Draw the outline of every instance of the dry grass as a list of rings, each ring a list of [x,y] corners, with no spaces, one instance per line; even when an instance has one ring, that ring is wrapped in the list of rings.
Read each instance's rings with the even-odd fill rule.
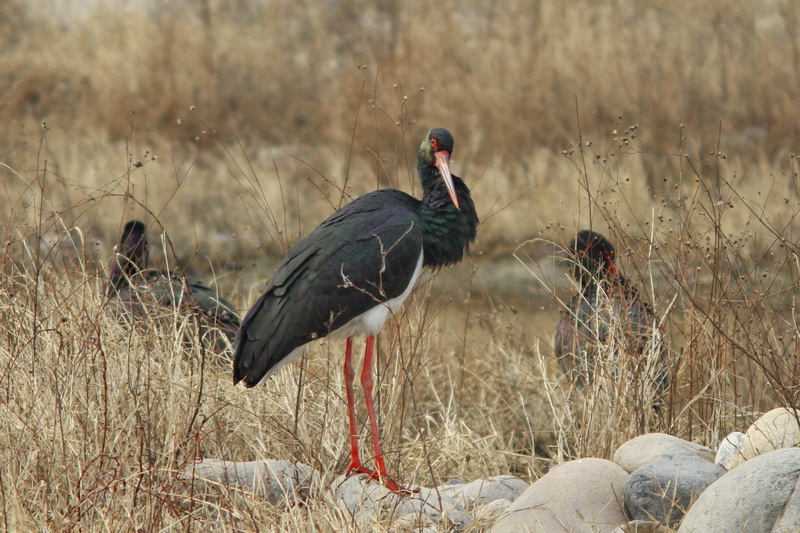
[[[133,328],[119,322],[103,297],[99,279],[48,261],[36,270],[27,260],[6,254],[1,282],[4,303],[0,308],[3,336],[0,410],[3,519],[8,530],[170,528],[203,526],[236,529],[320,528],[339,531],[353,526],[322,488],[347,466],[348,453],[339,348],[336,344],[314,345],[303,364],[291,367],[262,388],[248,392],[232,387],[229,369],[200,343],[184,344],[193,322],[174,315],[172,321],[147,321]],[[435,326],[439,303],[423,305],[425,286],[381,338],[379,396],[389,463],[405,482],[437,485],[453,477],[468,479],[514,471],[527,477],[544,468],[528,455],[519,456],[509,452],[523,449],[548,430],[530,425],[528,417],[541,410],[534,372],[518,348],[510,352],[501,349],[492,360],[477,355],[496,348],[493,340],[452,349],[443,347],[441,331]],[[203,456],[243,460],[292,457],[318,468],[324,476],[315,490],[321,499],[307,507],[274,510],[236,494],[224,495],[210,507],[192,498],[178,476],[186,465]],[[508,375],[520,376],[512,396],[494,394],[508,386]],[[496,412],[502,419],[485,416]]]
[[[0,524],[6,530],[218,529],[222,530],[355,529],[323,489],[348,463],[339,343],[314,344],[305,359],[254,392],[232,387],[229,368],[194,339],[192,321],[177,315],[133,329],[118,322],[102,297],[103,267],[123,222],[134,217],[147,219],[153,243],[164,229],[158,262],[213,280],[242,311],[254,300],[275,259],[333,209],[367,190],[392,185],[416,193],[415,149],[426,127],[444,124],[457,136],[454,169],[471,186],[483,223],[469,265],[424,282],[379,339],[379,399],[389,465],[402,482],[434,485],[455,477],[465,480],[511,472],[533,481],[554,462],[581,456],[609,456],[618,444],[644,431],[659,430],[710,445],[772,406],[797,404],[800,379],[796,297],[800,276],[796,144],[800,83],[798,13],[792,1],[678,2],[647,5],[445,2],[433,14],[425,3],[343,1],[315,10],[309,2],[169,3],[150,10],[99,1],[80,15],[84,20],[38,16],[15,0],[0,1],[0,94],[2,189],[0,196]],[[555,251],[585,226],[604,233],[616,244],[624,269],[662,318],[674,377],[660,416],[644,414],[636,377],[615,371],[578,396],[553,362],[551,347],[558,303],[570,289]],[[225,494],[210,507],[194,499],[177,477],[185,465],[204,457],[244,460],[293,457],[323,471],[310,504],[275,509],[252,497]],[[496,268],[497,280],[479,276]]]
[[[13,140],[26,120],[46,120],[75,132],[99,128],[118,140],[127,137],[131,124],[124,117],[134,109],[139,134],[189,141],[203,129],[216,131],[226,144],[235,138],[258,139],[261,144],[283,146],[300,142],[326,146],[349,140],[356,107],[363,106],[362,133],[389,132],[397,118],[386,99],[408,95],[412,116],[448,125],[463,138],[472,131],[467,151],[483,166],[498,155],[524,161],[535,146],[561,147],[575,137],[575,101],[582,111],[584,131],[595,135],[617,116],[647,126],[646,141],[656,151],[673,150],[679,139],[675,127],[681,121],[698,134],[697,154],[714,145],[719,119],[725,121],[724,144],[745,150],[749,159],[763,150],[771,156],[796,143],[797,125],[782,118],[797,116],[800,86],[800,17],[792,1],[738,0],[726,3],[681,1],[641,5],[627,1],[605,6],[588,0],[553,5],[543,2],[440,2],[434,11],[427,2],[375,2],[348,0],[319,6],[314,2],[171,2],[116,3],[97,1],[87,8],[63,7],[63,16],[43,17],[18,0],[6,0],[1,6],[13,29],[3,33],[3,110],[4,135]],[[368,101],[390,111],[369,113]],[[380,150],[394,149],[390,136]]]
[[[556,299],[549,300],[550,313],[538,313],[518,295],[529,287],[509,287],[498,293],[476,274],[503,259],[498,251],[490,258],[473,257],[454,279],[428,278],[380,338],[378,391],[389,465],[402,481],[433,486],[452,478],[467,480],[511,472],[533,481],[553,463],[584,456],[609,457],[620,443],[645,431],[664,431],[713,446],[731,429],[742,429],[757,412],[797,402],[798,367],[796,309],[798,270],[795,239],[798,201],[784,199],[776,184],[794,180],[794,173],[775,172],[762,194],[732,185],[737,167],[722,158],[714,176],[703,176],[693,168],[695,157],[677,153],[683,172],[664,176],[675,192],[650,205],[650,217],[638,218],[643,200],[628,166],[642,155],[622,139],[614,154],[587,152],[585,143],[567,150],[565,159],[575,171],[580,220],[589,220],[617,244],[624,268],[663,319],[674,379],[660,414],[650,412],[651,398],[642,394],[641,379],[617,367],[578,395],[556,367],[551,349]],[[81,215],[82,202],[64,210],[54,209],[43,168],[22,198],[13,199],[14,213],[34,222],[6,226],[0,283],[3,338],[0,365],[3,520],[13,529],[113,528],[326,529],[355,528],[323,488],[347,465],[346,429],[338,343],[315,344],[302,364],[288,368],[264,387],[248,392],[231,386],[229,368],[197,341],[191,320],[177,314],[133,328],[120,324],[102,297],[104,247],[89,246],[91,230],[68,229],[66,218]],[[293,457],[322,471],[312,505],[286,508],[265,507],[256,497],[225,493],[211,504],[195,499],[178,477],[187,464],[204,457],[244,460]],[[567,268],[555,261],[557,248],[538,239],[518,248],[516,269],[529,286],[565,297]],[[243,308],[252,300],[267,269],[261,263],[231,274],[231,262],[216,264],[217,282]],[[256,190],[249,195],[252,216],[263,215],[277,250],[292,238],[277,213],[270,217],[269,190],[258,190],[256,181],[241,180]],[[486,219],[481,231],[525,215],[514,203]],[[574,226],[551,224],[538,230],[558,246],[571,237]],[[161,263],[175,265],[175,247],[163,240]],[[99,213],[116,198],[105,196],[92,203]],[[127,205],[144,210],[148,205],[132,194]],[[175,197],[164,204],[167,211],[181,204]],[[318,197],[316,210],[326,208],[326,200]]]
[[[800,115],[800,25],[793,1],[738,0],[724,3],[679,1],[646,6],[582,2],[554,5],[525,2],[442,2],[433,14],[428,3],[341,1],[319,8],[309,2],[188,2],[119,4],[101,1],[83,9],[63,7],[63,17],[42,17],[18,0],[5,0],[0,7],[14,24],[0,50],[0,145],[4,146],[3,161],[31,180],[38,152],[48,161],[49,189],[63,188],[62,210],[91,195],[135,193],[186,245],[186,254],[198,250],[194,232],[236,234],[239,240],[233,251],[241,254],[263,239],[263,213],[247,213],[238,201],[209,205],[207,191],[223,189],[232,200],[243,194],[242,174],[260,176],[264,187],[282,175],[291,234],[314,225],[316,218],[298,229],[296,197],[306,200],[309,178],[324,186],[314,169],[353,195],[386,184],[409,188],[415,180],[407,165],[422,131],[433,125],[446,125],[458,139],[455,157],[462,173],[476,186],[483,213],[514,200],[531,215],[521,224],[510,216],[484,228],[481,239],[514,244],[548,222],[575,225],[574,170],[557,153],[581,135],[603,154],[613,145],[608,132],[638,123],[644,151],[623,163],[635,177],[637,220],[645,219],[651,200],[671,191],[661,176],[677,172],[678,158],[664,156],[682,149],[701,158],[704,176],[715,166],[709,150],[731,152],[741,159],[740,172],[761,174],[780,166],[799,139],[795,121],[783,119]],[[80,210],[84,220],[69,220],[111,239],[110,224],[128,204],[118,201]],[[39,125],[44,121],[52,128],[43,151],[38,148]],[[178,232],[187,215],[201,219],[188,231]],[[232,165],[229,149],[245,172]]]

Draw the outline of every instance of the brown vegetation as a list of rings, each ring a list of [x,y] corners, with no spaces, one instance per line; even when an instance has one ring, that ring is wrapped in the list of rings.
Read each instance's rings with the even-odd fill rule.
[[[19,0],[0,0],[0,173],[0,529],[109,530],[214,527],[234,530],[343,529],[350,523],[322,487],[347,465],[340,344],[313,345],[306,358],[254,392],[232,387],[229,371],[199,343],[185,344],[195,325],[184,317],[134,328],[118,323],[102,298],[103,265],[127,218],[145,218],[154,235],[165,229],[160,261],[215,280],[222,292],[245,311],[271,271],[264,258],[274,259],[336,207],[367,190],[390,185],[414,192],[416,146],[427,127],[445,125],[457,137],[453,168],[472,187],[482,222],[474,255],[455,275],[427,278],[380,338],[378,386],[390,465],[402,482],[430,484],[510,473],[534,480],[555,461],[590,455],[608,457],[621,442],[644,431],[659,430],[714,446],[728,431],[744,428],[755,413],[798,402],[800,367],[796,300],[800,283],[797,160],[800,89],[800,12],[792,0],[715,2],[438,2],[309,2],[96,2],[84,11],[44,17]],[[675,378],[660,415],[644,412],[635,377],[611,372],[580,396],[570,389],[551,357],[557,305],[568,289],[558,250],[580,226],[604,232],[616,245],[624,270],[662,318]],[[317,501],[282,511],[231,494],[210,506],[194,500],[177,478],[183,467],[201,456],[243,460],[291,457],[323,470]],[[523,275],[489,282],[473,271],[498,267]]]

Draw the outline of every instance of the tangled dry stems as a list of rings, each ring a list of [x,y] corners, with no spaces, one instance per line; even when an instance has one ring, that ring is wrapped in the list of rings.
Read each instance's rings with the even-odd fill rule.
[[[564,377],[552,357],[552,333],[559,304],[573,288],[565,282],[568,268],[549,258],[575,231],[556,224],[540,229],[550,243],[529,242],[517,251],[525,283],[552,294],[549,313],[515,313],[520,300],[498,298],[472,275],[493,259],[476,256],[464,277],[443,284],[428,277],[379,339],[378,399],[389,466],[405,482],[433,486],[454,478],[467,480],[512,472],[532,481],[554,463],[582,456],[609,457],[620,443],[645,431],[664,431],[713,446],[730,430],[743,428],[759,412],[796,402],[798,380],[796,310],[798,267],[793,223],[778,225],[777,220],[795,220],[797,202],[775,201],[777,185],[795,174],[775,172],[767,195],[733,184],[738,171],[722,161],[713,177],[697,175],[687,155],[685,171],[666,177],[675,192],[649,204],[650,217],[640,216],[648,196],[630,180],[629,162],[642,156],[635,146],[618,155],[592,153],[582,143],[566,151],[566,160],[577,174],[577,225],[586,219],[616,242],[623,269],[660,317],[674,379],[656,414],[651,408],[654,398],[636,367],[624,363],[612,342],[592,384],[579,392]],[[29,206],[11,211],[37,223],[6,224],[2,260],[2,410],[3,518],[10,528],[183,527],[190,524],[229,529],[329,528],[333,530],[356,527],[336,506],[325,487],[346,467],[348,456],[338,344],[314,344],[301,364],[283,371],[266,387],[247,392],[233,388],[225,358],[200,341],[192,316],[169,311],[131,327],[103,297],[104,266],[90,231],[65,222],[73,211],[56,211],[44,170],[23,193]],[[310,504],[278,509],[258,505],[258,497],[224,490],[212,502],[196,496],[179,477],[187,465],[203,457],[245,460],[291,457],[321,470]],[[221,275],[215,282],[244,308],[260,285],[215,268]],[[486,218],[481,236],[521,215],[525,210],[514,204]],[[280,203],[263,190],[249,196],[263,213]],[[170,238],[163,239],[164,264],[175,264]],[[529,320],[535,320],[535,339],[527,335]]]
[[[50,19],[33,18],[14,1],[0,5],[24,32],[3,31],[3,177],[0,271],[0,522],[6,530],[110,530],[208,527],[221,530],[356,529],[325,489],[348,462],[339,344],[313,345],[304,361],[253,392],[233,388],[228,366],[199,341],[192,318],[175,313],[133,327],[118,320],[103,298],[103,267],[123,221],[142,216],[166,233],[161,261],[212,278],[242,310],[253,301],[270,269],[260,258],[279,255],[341,202],[382,185],[414,191],[414,149],[423,125],[446,124],[459,139],[453,163],[472,188],[483,221],[473,261],[483,267],[511,254],[521,241],[537,237],[516,252],[530,275],[502,298],[467,275],[442,290],[433,281],[420,287],[380,338],[378,399],[390,467],[403,482],[433,485],[455,477],[466,480],[511,472],[533,481],[553,463],[581,456],[608,457],[618,444],[646,430],[660,430],[712,446],[729,431],[744,428],[760,411],[798,403],[798,199],[795,125],[775,117],[797,117],[797,12],[792,2],[740,1],[710,6],[640,6],[622,16],[598,3],[574,2],[557,12],[543,3],[484,4],[471,14],[454,4],[441,36],[415,23],[426,6],[413,4],[402,13],[363,2],[339,2],[344,12],[307,17],[308,6],[295,2],[244,17],[213,1],[153,14],[110,13],[107,5],[87,14],[98,34],[49,28]],[[615,366],[579,394],[564,378],[551,356],[557,304],[569,293],[565,270],[549,257],[582,227],[596,228],[616,243],[624,270],[662,318],[674,378],[656,417],[635,373]],[[244,460],[293,457],[322,471],[308,503],[277,509],[248,494],[226,492],[205,502],[178,478],[185,465],[204,457]],[[342,20],[356,20],[358,39],[321,47],[324,35],[339,34]],[[551,295],[544,313],[525,303],[530,286]],[[436,84],[468,75],[492,84]],[[451,60],[444,67],[426,61],[431,49]],[[626,57],[610,75],[608,57]],[[119,35],[116,48],[100,35]]]

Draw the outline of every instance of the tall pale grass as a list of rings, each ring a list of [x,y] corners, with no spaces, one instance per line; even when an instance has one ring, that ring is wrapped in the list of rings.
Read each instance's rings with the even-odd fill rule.
[[[379,341],[378,399],[388,464],[403,482],[434,486],[453,478],[468,480],[511,472],[533,481],[555,462],[586,456],[609,457],[620,443],[645,431],[664,431],[714,446],[727,431],[744,428],[760,411],[797,402],[796,253],[796,200],[785,191],[795,172],[776,169],[768,181],[743,182],[739,163],[719,153],[712,173],[702,173],[688,150],[665,156],[677,160],[678,173],[663,174],[668,193],[658,197],[636,180],[642,153],[636,140],[616,134],[606,152],[595,151],[586,139],[559,154],[572,176],[574,212],[559,206],[561,220],[539,222],[527,235],[541,237],[517,250],[523,281],[565,299],[571,287],[564,281],[568,269],[553,259],[577,227],[592,226],[615,241],[623,268],[661,318],[674,380],[656,414],[636,377],[617,367],[582,392],[575,391],[554,362],[551,348],[558,301],[553,296],[550,313],[535,313],[517,297],[506,302],[481,284],[480,267],[504,261],[502,232],[525,231],[516,221],[532,218],[527,198],[483,210],[482,240],[463,277],[444,283],[426,277],[396,320],[389,322]],[[341,346],[334,342],[313,345],[304,360],[253,392],[232,387],[229,367],[197,339],[192,321],[178,314],[132,327],[119,321],[102,297],[103,263],[116,236],[115,221],[139,212],[156,221],[180,216],[181,197],[175,194],[160,207],[129,189],[127,201],[102,191],[95,196],[63,186],[39,164],[18,199],[9,195],[13,223],[5,224],[0,276],[2,337],[0,368],[3,523],[12,529],[216,527],[224,529],[355,528],[324,489],[348,464],[347,436],[341,378]],[[256,496],[223,492],[211,502],[196,498],[179,475],[188,464],[203,457],[239,460],[294,458],[321,470],[309,506],[265,507]],[[221,160],[240,187],[247,216],[262,227],[276,254],[307,228],[314,211],[330,211],[340,200],[342,186],[317,174],[323,194],[291,204],[280,182],[267,185],[255,163],[230,149]],[[223,293],[244,310],[259,289],[263,266],[247,266],[252,278],[230,275],[231,259],[207,254]],[[174,266],[193,242],[164,238],[160,262]],[[160,158],[121,171],[119,185],[163,162]],[[110,242],[93,230],[89,221],[109,223]],[[7,166],[6,173],[17,183],[26,183],[23,174]],[[104,205],[117,202],[129,207],[124,215]],[[177,229],[179,237],[213,220]],[[525,334],[534,319],[534,338]]]
[[[229,366],[199,341],[190,319],[166,312],[164,320],[121,321],[103,296],[102,279],[81,271],[76,260],[71,270],[55,259],[28,255],[22,242],[12,240],[4,255],[0,288],[4,296],[0,311],[3,338],[0,353],[0,460],[4,526],[9,530],[207,527],[279,530],[286,527],[347,529],[354,526],[324,489],[346,466],[349,453],[339,344],[314,344],[301,364],[290,367],[265,386],[249,392],[232,385]],[[528,477],[545,467],[529,454],[535,439],[548,440],[548,426],[535,418],[541,413],[536,372],[520,349],[487,336],[484,341],[454,346],[436,323],[447,296],[427,301],[431,283],[426,282],[380,338],[378,396],[388,462],[403,482],[434,486],[455,477],[466,480],[513,471]],[[267,508],[248,496],[224,492],[212,502],[197,499],[181,477],[184,467],[203,457],[237,460],[292,458],[319,468],[321,477],[312,488],[316,498],[306,507]]]
[[[379,131],[380,151],[394,148],[390,133],[398,119],[388,98],[405,97],[412,116],[447,125],[458,133],[473,132],[468,148],[482,166],[498,154],[518,162],[541,145],[559,149],[574,138],[579,109],[583,131],[595,135],[617,116],[648,127],[642,134],[655,151],[673,150],[678,141],[677,124],[683,122],[696,134],[696,154],[712,148],[722,119],[721,143],[752,158],[764,151],[771,157],[797,142],[797,128],[783,117],[798,116],[800,56],[799,16],[792,1],[737,0],[725,3],[680,1],[647,5],[582,1],[558,4],[514,0],[500,4],[444,0],[433,11],[427,2],[372,2],[357,0],[320,4],[313,2],[172,2],[141,1],[123,5],[101,0],[58,17],[44,17],[36,8],[45,3],[8,0],[2,6],[13,27],[4,34],[0,63],[3,101],[4,140],[16,138],[17,128],[44,120],[74,132],[98,128],[118,140],[128,135],[132,122],[122,118],[134,110],[138,134],[191,142],[205,131],[214,131],[227,143],[236,137],[275,146],[309,141],[323,146],[349,141],[354,110],[361,107],[367,119],[360,126],[356,138]]]
[[[532,481],[554,462],[590,455],[608,457],[619,443],[643,431],[659,430],[714,446],[727,431],[742,429],[761,411],[798,402],[798,258],[796,127],[798,96],[798,14],[791,1],[673,2],[666,5],[447,2],[432,14],[427,3],[338,2],[312,10],[312,3],[180,2],[148,10],[97,2],[77,19],[68,13],[59,24],[12,0],[0,4],[0,26],[13,19],[12,31],[0,31],[0,115],[3,119],[0,208],[0,525],[10,530],[218,528],[224,530],[355,529],[324,488],[348,463],[338,343],[313,345],[304,360],[253,392],[232,387],[229,369],[195,339],[192,321],[178,315],[132,327],[118,321],[102,297],[103,266],[126,219],[145,218],[151,233],[164,234],[155,266],[180,266],[210,279],[243,311],[256,298],[274,260],[336,207],[366,191],[390,185],[417,194],[415,149],[426,128],[443,124],[456,135],[453,169],[471,186],[483,224],[466,273],[459,279],[427,278],[380,338],[378,394],[388,461],[402,482],[430,485],[512,472]],[[572,390],[551,356],[558,304],[571,290],[555,251],[585,226],[604,233],[616,244],[623,268],[661,318],[674,378],[659,416],[642,415],[644,402],[629,401],[638,385],[616,372],[581,395]],[[200,502],[178,477],[185,466],[202,457],[244,460],[293,457],[322,470],[309,505],[284,508],[267,507],[253,495],[222,494],[213,502]],[[546,313],[524,299],[538,292],[550,295]],[[479,270],[497,267],[508,279],[488,284]]]

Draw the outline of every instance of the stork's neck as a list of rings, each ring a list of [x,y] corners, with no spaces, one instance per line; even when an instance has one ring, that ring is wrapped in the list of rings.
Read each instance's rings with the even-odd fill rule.
[[[589,254],[585,252],[576,252],[578,257],[575,260],[575,264],[573,268],[573,277],[579,281],[582,288],[603,281],[613,285],[620,275],[613,258],[605,255],[593,254]]]
[[[433,188],[436,183],[442,181],[439,171],[435,166],[427,162],[423,158],[421,153],[418,157],[418,172],[421,184],[422,184],[424,196],[427,196],[429,191]]]
[[[585,271],[581,278],[581,284],[584,294],[594,294],[598,292],[598,288],[602,287],[603,291],[609,293],[621,291],[626,294],[633,289],[627,279],[619,271],[612,262],[603,266],[603,268],[591,272]]]
[[[138,272],[146,268],[147,258],[147,244],[145,235],[135,230],[125,234],[113,259],[109,274],[109,296],[123,288],[129,284],[129,279]]]
[[[420,218],[423,234],[424,265],[431,268],[438,268],[459,262],[471,243],[475,239],[478,219],[469,189],[460,178],[453,176],[454,184],[459,201],[460,209],[453,204],[437,168],[420,160],[419,173],[424,193],[420,214]]]

